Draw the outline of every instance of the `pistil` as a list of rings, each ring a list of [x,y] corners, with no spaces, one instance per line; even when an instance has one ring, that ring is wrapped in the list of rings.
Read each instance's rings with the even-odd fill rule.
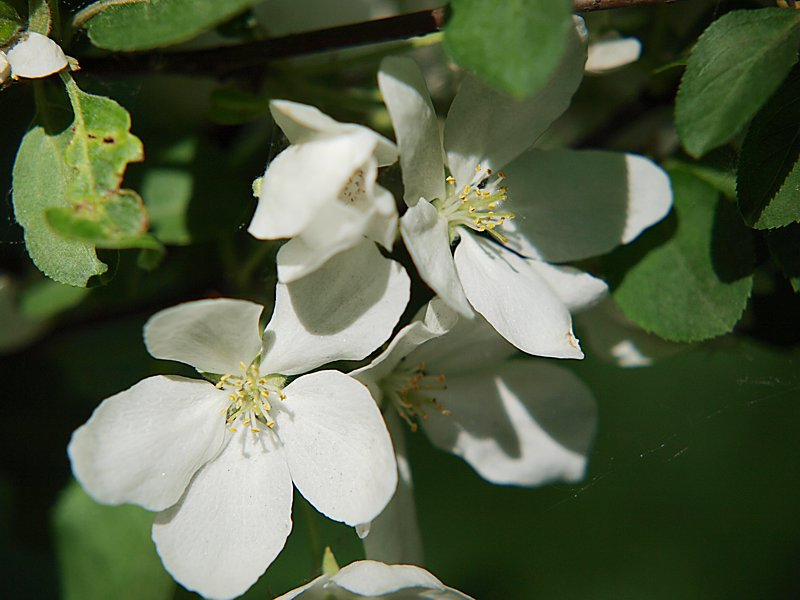
[[[508,200],[508,191],[506,186],[500,183],[506,178],[502,171],[495,174],[492,169],[476,165],[473,181],[457,190],[455,179],[451,176],[447,177],[448,191],[445,200],[436,199],[433,203],[443,217],[448,220],[451,242],[457,234],[456,231],[458,226],[465,226],[479,232],[487,232],[498,241],[502,243],[507,242],[507,238],[496,229],[515,216],[511,211],[500,210],[502,204]]]
[[[389,398],[398,414],[409,426],[412,431],[416,431],[418,426],[416,420],[424,421],[428,419],[428,410],[432,409],[445,416],[452,414],[436,398],[434,393],[447,389],[445,374],[432,375],[425,372],[425,363],[421,362],[414,366],[410,367],[402,363],[388,376],[380,384],[384,391],[385,397]]]
[[[278,400],[284,401],[286,397],[281,390],[283,378],[275,376],[264,377],[259,374],[259,362],[255,361],[248,366],[241,362],[240,366],[241,374],[223,374],[216,384],[217,388],[228,392],[229,403],[226,412],[226,424],[231,432],[238,431],[233,425],[236,420],[242,417],[242,424],[254,433],[258,433],[262,430],[258,426],[263,425],[271,429],[275,427],[275,422],[269,413],[274,409],[271,401]]]

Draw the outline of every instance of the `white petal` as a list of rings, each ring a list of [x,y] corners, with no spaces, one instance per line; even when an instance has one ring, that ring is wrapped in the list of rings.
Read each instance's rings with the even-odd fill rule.
[[[178,501],[195,472],[218,452],[224,439],[224,416],[219,412],[226,407],[225,394],[207,382],[179,377],[156,376],[143,380],[127,390],[108,398],[101,403],[88,421],[74,432],[67,450],[75,477],[96,501],[108,504],[136,503],[150,510],[163,510]]]
[[[6,54],[0,50],[0,85],[10,76],[11,72],[10,66],[8,62]]]
[[[353,248],[336,255],[312,274],[289,284],[278,283],[275,310],[264,335],[265,353],[262,362],[262,371],[287,375],[303,373],[334,360],[362,360],[389,338],[394,327],[408,302],[410,282],[405,270],[396,262],[383,257],[373,242],[364,240]]]
[[[446,590],[445,586],[429,572],[419,567],[412,565],[390,565],[370,560],[364,560],[352,563],[342,569],[330,579],[339,586],[359,596],[374,597],[379,597],[410,588],[423,588],[427,590]],[[421,598],[426,597],[420,593]]]
[[[311,273],[336,254],[356,245],[365,237],[391,247],[397,228],[397,214],[394,199],[387,190],[374,184],[376,169],[375,161],[370,159],[371,166],[364,182],[365,194],[350,204],[339,201],[326,203],[318,207],[314,216],[301,233],[280,248],[277,259],[279,281],[289,283]]]
[[[474,236],[462,229],[461,241],[455,251],[455,264],[466,294],[471,304],[503,337],[523,351],[530,354],[560,358],[583,358],[582,353],[572,331],[571,319],[568,310],[545,280],[522,258],[498,244]]]
[[[493,90],[472,77],[466,76],[447,116],[444,134],[444,142],[449,168],[459,188],[471,182],[477,165],[498,171],[534,143],[537,139],[567,108],[582,78],[586,53],[585,46],[577,31],[573,30],[560,65],[554,71],[551,80],[538,92],[530,98],[519,101]]]
[[[387,563],[404,564],[421,564],[423,559],[422,543],[415,508],[411,470],[407,455],[405,439],[405,426],[391,407],[385,416],[386,424],[393,440],[398,471],[398,481],[397,488],[390,502],[379,516],[371,522],[369,534],[363,541],[366,557],[373,560],[379,560]]]
[[[263,307],[251,302],[232,299],[211,299],[185,303],[160,311],[150,318],[144,328],[145,343],[150,354],[156,358],[179,361],[194,367],[201,371],[220,374],[239,372],[241,361],[248,365],[258,353],[261,347],[259,320]]]
[[[366,134],[369,138],[379,165],[383,166],[391,164],[397,160],[397,147],[388,139],[365,127],[355,124],[338,122],[316,108],[312,106],[285,100],[272,100],[270,104],[270,110],[274,119],[292,144],[299,144],[316,139],[344,134],[357,133]]]
[[[308,597],[309,599],[320,600],[318,592],[318,589],[329,580],[329,575],[324,574],[297,588],[289,591],[273,600],[291,600],[302,596],[307,591],[311,592]],[[324,600],[335,600],[335,596],[334,598],[324,598]]]
[[[413,207],[421,197],[431,200],[445,197],[444,158],[438,121],[421,71],[413,60],[402,57],[387,57],[381,63],[378,79],[380,89],[390,115],[400,150],[400,162],[402,170],[405,202]]]
[[[311,504],[331,519],[353,525],[371,521],[382,511],[395,491],[397,480],[397,469],[390,437],[377,406],[366,388],[354,379],[338,371],[322,371],[298,378],[284,389],[286,399],[275,414],[276,430],[284,446],[291,475],[296,487]]]
[[[440,217],[436,209],[426,199],[420,199],[416,205],[408,209],[400,220],[401,232],[405,245],[415,264],[422,280],[452,308],[460,314],[469,318],[473,313],[465,296],[455,268],[449,242],[449,227],[447,221]]]
[[[227,599],[241,595],[259,578],[280,552],[291,529],[292,486],[283,450],[273,440],[274,436],[266,431],[256,437],[245,427],[240,427],[219,456],[197,473],[180,503],[157,516],[153,528],[153,539],[165,567],[176,580],[189,590],[198,592],[206,598]]]
[[[584,71],[596,74],[608,72],[634,62],[638,60],[641,54],[641,43],[634,37],[611,39],[591,43],[588,48],[588,54]]]
[[[518,353],[518,349],[501,336],[479,313],[471,320],[461,319],[445,334],[431,339],[409,354],[408,360],[413,364],[424,363],[428,373],[438,374],[442,373],[446,374],[468,372],[496,364]]]
[[[659,221],[669,212],[672,202],[671,186],[667,174],[650,160],[636,155],[602,151],[534,150],[522,156],[507,167],[506,174],[516,219],[511,222],[521,236],[519,250],[528,256],[554,262],[572,261],[606,253],[618,245],[633,240],[642,230]]]
[[[584,475],[587,452],[594,434],[596,422],[596,408],[589,389],[567,370],[541,361],[512,360],[492,369],[478,370],[447,379],[447,388],[436,397],[452,414],[448,417],[432,411],[422,425],[435,445],[464,458],[482,477],[496,484],[538,485],[554,480],[579,481]]]
[[[287,148],[269,164],[263,178],[258,206],[247,231],[259,239],[275,239],[292,237],[303,231],[312,222],[320,207],[327,203],[339,202],[338,196],[353,176],[371,160],[376,141],[371,134],[360,131],[316,139]]]
[[[572,314],[584,310],[595,304],[608,293],[608,286],[604,281],[589,274],[573,267],[552,265],[538,260],[529,260],[528,263],[549,285],[556,293]]]
[[[34,32],[30,32],[7,52],[7,57],[13,76],[27,78],[38,78],[45,77],[62,70],[67,67],[68,61],[60,46],[47,36]]]
[[[380,404],[381,396],[379,389],[375,389],[375,384],[391,373],[402,360],[417,348],[432,339],[441,336],[454,326],[458,320],[457,314],[446,306],[440,298],[434,298],[424,306],[415,320],[397,333],[387,348],[368,365],[349,373],[354,377],[369,387],[373,395]]]

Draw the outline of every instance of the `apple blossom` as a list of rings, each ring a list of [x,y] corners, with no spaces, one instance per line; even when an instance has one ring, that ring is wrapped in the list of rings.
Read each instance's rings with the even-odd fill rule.
[[[398,453],[398,465],[401,469],[397,492],[385,512],[372,523],[364,543],[368,557],[395,562],[420,560],[415,530],[410,475],[403,472],[403,420],[415,432],[419,423],[435,446],[464,458],[485,480],[498,484],[534,486],[557,480],[576,482],[583,478],[596,423],[596,411],[593,398],[586,386],[567,370],[542,360],[514,358],[518,351],[500,336],[480,317],[470,320],[460,318],[439,299],[433,299],[417,319],[399,331],[385,351],[367,366],[352,372],[352,376],[365,384],[381,407]]]
[[[279,251],[277,258],[279,280],[285,282],[294,281],[318,268],[334,255],[353,246],[366,237],[390,250],[396,236],[397,213],[393,195],[376,183],[377,167],[394,163],[398,151],[393,143],[365,127],[337,122],[313,107],[293,102],[276,100],[269,103],[272,115],[292,144],[269,164],[260,184],[259,202],[248,231],[259,239],[291,238]]]
[[[476,310],[508,341],[529,354],[562,358],[581,358],[583,354],[573,333],[570,311],[588,307],[607,291],[604,282],[574,268],[549,264],[572,261],[607,252],[620,243],[626,243],[664,216],[672,205],[669,179],[662,170],[644,157],[606,152],[525,151],[567,107],[582,77],[586,53],[584,43],[576,30],[559,68],[544,88],[526,100],[514,101],[466,75],[448,113],[442,142],[438,122],[420,70],[410,59],[391,57],[383,61],[378,82],[390,114],[400,150],[405,202],[409,207],[401,221],[401,235],[422,279],[451,307],[468,318]]]
[[[263,336],[259,333],[260,305],[233,299],[200,300],[160,311],[145,325],[145,343],[152,356],[193,365],[208,381],[169,376],[150,377],[102,402],[87,422],[74,433],[68,449],[75,476],[94,499],[105,504],[136,503],[157,513],[152,535],[164,565],[177,581],[209,598],[233,598],[250,588],[281,550],[290,531],[293,484],[310,503],[329,518],[352,525],[371,520],[383,510],[396,487],[396,467],[390,438],[374,401],[361,383],[338,371],[324,370],[293,378],[336,359],[362,359],[388,338],[407,301],[409,281],[401,266],[382,257],[372,243],[366,241],[305,279],[277,286],[275,310]],[[311,289],[326,289],[326,294],[308,294]]]

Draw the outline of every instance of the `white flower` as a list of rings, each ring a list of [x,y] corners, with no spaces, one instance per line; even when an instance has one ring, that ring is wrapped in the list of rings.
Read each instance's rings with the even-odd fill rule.
[[[249,588],[280,552],[291,529],[292,484],[324,515],[352,526],[376,517],[386,505],[396,487],[396,467],[390,438],[376,405],[363,385],[339,371],[323,370],[288,381],[287,376],[301,374],[336,359],[361,359],[388,338],[407,301],[409,282],[401,266],[382,257],[373,243],[365,243],[311,276],[290,285],[278,284],[275,310],[262,338],[257,327],[263,307],[246,301],[225,299],[190,302],[156,313],[145,327],[145,344],[154,357],[188,363],[217,383],[171,376],[150,377],[101,403],[87,423],[74,432],[68,451],[75,476],[96,501],[111,504],[130,502],[158,512],[153,527],[153,538],[166,569],[184,586],[210,598],[233,598]]]
[[[364,543],[369,557],[394,562],[419,561],[419,545],[415,530],[410,475],[402,470],[405,464],[402,419],[415,431],[419,423],[435,446],[464,458],[484,479],[497,484],[535,486],[557,480],[576,482],[584,477],[588,450],[594,435],[596,420],[595,403],[587,387],[569,371],[546,361],[514,358],[517,350],[505,341],[480,316],[473,320],[460,319],[437,298],[426,306],[420,318],[398,332],[386,350],[368,365],[350,374],[366,385],[381,406],[394,442],[400,474],[397,493],[384,513],[372,523]]]
[[[397,213],[393,195],[376,183],[377,167],[394,163],[398,151],[393,143],[365,127],[337,122],[313,107],[288,101],[272,101],[270,107],[274,118],[292,144],[269,164],[261,182],[258,206],[248,230],[254,236],[260,239],[292,238],[280,250],[277,257],[279,281],[293,281],[313,271],[334,255],[355,245],[365,237],[379,243],[389,250],[393,244],[397,229]]]
[[[429,572],[417,566],[404,564],[387,564],[370,560],[353,562],[332,575],[325,574],[301,587],[287,593],[274,600],[311,599],[349,600],[355,598],[381,598],[387,600],[412,600],[416,598],[423,600],[472,600],[470,596],[446,586]]]
[[[56,42],[44,35],[34,32],[27,32],[7,53],[7,59],[11,69],[12,76],[16,78],[42,78],[62,70],[68,66],[68,60],[61,48]]]
[[[583,355],[573,334],[570,312],[592,304],[606,291],[605,283],[573,268],[550,265],[605,253],[620,243],[626,243],[666,214],[672,202],[668,176],[644,157],[606,152],[532,151],[522,154],[566,108],[582,77],[586,49],[576,32],[561,64],[547,85],[531,98],[517,102],[466,76],[447,116],[442,145],[438,123],[422,76],[414,62],[401,58],[384,59],[378,81],[390,114],[399,145],[406,204],[410,207],[401,220],[401,234],[423,280],[450,306],[466,317],[477,311],[507,340],[527,353],[562,358],[579,358]],[[492,234],[492,240],[477,232]]]

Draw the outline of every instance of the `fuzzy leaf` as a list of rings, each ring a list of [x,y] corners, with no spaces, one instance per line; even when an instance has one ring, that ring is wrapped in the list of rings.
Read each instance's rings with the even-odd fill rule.
[[[663,222],[644,234],[635,244],[621,249],[612,255],[615,265],[629,268],[613,277],[614,297],[627,316],[649,331],[669,340],[689,342],[712,338],[730,332],[741,317],[752,288],[752,269],[754,254],[750,231],[743,225],[732,202],[721,198],[714,188],[686,171],[671,170],[674,195],[674,212]]]
[[[143,598],[150,600],[168,599],[173,596],[175,585],[170,576],[165,572],[157,555],[150,534],[153,515],[140,507],[130,505],[110,507],[97,504],[73,481],[63,493],[55,507],[53,526],[62,579],[63,599],[68,600],[105,600],[109,598],[132,600]]]
[[[128,51],[150,49],[174,44],[188,40],[218,25],[260,1],[261,0],[149,0],[144,2],[111,6],[87,22],[89,38],[95,46],[112,50]]]
[[[0,46],[5,44],[22,28],[22,21],[14,8],[5,2],[0,0]]]
[[[68,75],[63,75],[74,111],[71,125],[56,131],[47,131],[39,124],[25,136],[14,167],[14,203],[17,220],[24,228],[28,251],[35,264],[48,276],[62,283],[77,286],[86,286],[90,278],[106,271],[106,266],[96,258],[95,247],[122,248],[139,247],[156,249],[161,245],[146,234],[147,218],[141,198],[131,190],[119,189],[128,162],[142,160],[143,154],[141,141],[130,132],[130,117],[122,107],[111,99],[82,92]]]
[[[700,37],[690,55],[676,100],[675,117],[678,133],[685,148],[691,155],[698,157],[732,139],[753,116],[778,87],[797,59],[798,45],[800,41],[800,12],[776,8],[766,8],[755,10],[739,10],[728,13],[710,25]]]
[[[534,94],[548,81],[554,68],[558,65],[567,46],[568,35],[573,26],[571,2],[564,0],[506,0],[502,2],[487,2],[483,0],[454,0],[451,4],[452,16],[445,29],[445,48],[459,65],[475,73],[479,78],[499,90],[519,98]]]
[[[753,120],[741,149],[737,185],[739,208],[746,222],[757,229],[772,229],[800,221],[800,67],[796,66],[784,83]]]

